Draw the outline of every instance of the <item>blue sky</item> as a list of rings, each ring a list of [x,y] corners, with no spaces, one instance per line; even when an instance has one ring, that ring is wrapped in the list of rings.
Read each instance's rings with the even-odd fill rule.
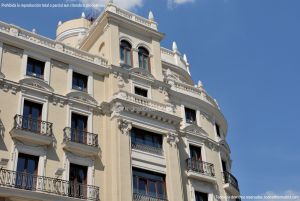
[[[270,192],[277,194],[283,194],[287,191],[300,192],[300,175],[299,171],[300,163],[300,148],[299,144],[300,134],[300,108],[298,104],[300,100],[299,90],[300,60],[299,52],[300,48],[300,28],[299,24],[300,14],[300,1],[296,0],[163,0],[156,1],[143,0],[117,0],[124,6],[143,16],[148,16],[148,10],[152,10],[162,32],[167,33],[162,45],[171,49],[172,40],[176,40],[180,52],[187,53],[194,81],[202,80],[207,91],[217,100],[229,123],[228,141],[231,146],[233,165],[233,172],[239,180],[242,195],[260,195]],[[12,23],[30,30],[35,27],[39,34],[54,38],[57,24],[59,20],[63,21],[74,18],[79,17],[83,9],[16,9],[0,8],[0,20],[5,22]],[[18,2],[15,0],[2,0],[1,2]],[[62,2],[62,0],[50,1],[47,3]],[[30,2],[48,2],[40,0]]]

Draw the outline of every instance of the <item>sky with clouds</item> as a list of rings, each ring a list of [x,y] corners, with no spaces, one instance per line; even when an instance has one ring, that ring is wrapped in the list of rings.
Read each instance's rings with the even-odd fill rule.
[[[300,59],[299,55],[300,39],[300,29],[299,25],[300,13],[300,0],[151,0],[115,0],[120,6],[133,11],[143,16],[148,16],[149,9],[153,11],[155,18],[159,25],[159,30],[166,33],[166,38],[161,42],[164,47],[171,48],[172,41],[176,40],[180,51],[187,54],[191,68],[194,81],[202,80],[206,89],[218,102],[229,123],[228,140],[231,147],[233,164],[232,172],[238,178],[242,195],[265,195],[272,194],[276,195],[295,194],[299,195],[300,189],[300,175],[299,171],[300,163],[300,148],[299,144],[300,136],[299,126],[300,102],[299,88],[300,78]],[[79,17],[83,9],[79,8],[51,9],[16,9],[0,8],[0,20],[31,30],[35,28],[39,34],[54,38],[58,21],[64,21]],[[95,2],[103,4],[105,0],[64,0],[71,1]],[[47,2],[47,0],[19,0],[23,2]],[[49,0],[49,3],[62,3],[62,0]],[[0,2],[19,2],[16,0],[3,0]]]

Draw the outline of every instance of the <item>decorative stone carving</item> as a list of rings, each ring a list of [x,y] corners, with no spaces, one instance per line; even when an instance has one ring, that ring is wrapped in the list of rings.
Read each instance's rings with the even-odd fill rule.
[[[85,103],[98,105],[97,101],[91,96],[88,94],[84,92],[77,91],[75,92],[71,92],[68,94],[67,95],[68,98],[70,98],[81,101],[81,102],[85,102]]]
[[[5,76],[1,71],[0,74],[0,80],[5,78]]]
[[[122,134],[129,135],[130,131],[132,128],[132,123],[125,120],[119,119],[118,122],[118,126],[122,133]]]
[[[202,135],[206,136],[208,135],[206,131],[200,127],[196,125],[192,124],[193,125],[189,125],[182,130],[183,134],[184,133],[195,135]]]
[[[130,73],[143,77],[153,80],[155,79],[152,74],[148,71],[141,68],[132,68],[128,71],[130,71]]]
[[[170,132],[167,134],[167,141],[170,145],[175,146],[176,146],[179,141],[178,135],[176,133]]]
[[[43,81],[35,78],[27,78],[20,80],[20,84],[26,86],[26,85],[29,86],[43,90],[47,91],[48,92],[52,92],[55,90],[52,87]]]
[[[124,88],[125,84],[125,82],[123,78],[123,75],[121,73],[115,72],[114,73],[114,77],[117,78],[118,82],[118,87],[120,88]]]
[[[112,110],[112,112],[118,115],[119,114],[121,114],[119,113],[125,109],[125,107],[121,104],[123,103],[117,102],[113,105]]]

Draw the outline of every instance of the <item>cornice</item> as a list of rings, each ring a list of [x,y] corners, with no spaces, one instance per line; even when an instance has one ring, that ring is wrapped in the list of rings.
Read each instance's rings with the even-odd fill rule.
[[[84,66],[85,68],[90,69],[99,74],[107,74],[109,71],[106,60],[97,56],[93,55],[89,53],[66,45],[61,43],[30,32],[20,28],[0,22],[0,35],[0,39],[5,45],[10,46],[16,46],[19,48],[29,50],[36,52],[43,52],[43,56],[44,55],[52,59],[77,66]],[[6,31],[1,30],[1,29],[4,26],[8,27]]]

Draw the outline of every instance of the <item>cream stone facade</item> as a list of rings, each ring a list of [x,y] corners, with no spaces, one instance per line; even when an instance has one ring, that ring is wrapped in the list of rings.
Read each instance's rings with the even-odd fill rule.
[[[227,123],[216,101],[207,94],[200,81],[196,86],[192,80],[186,55],[180,53],[175,41],[171,50],[161,47],[160,43],[165,35],[158,31],[158,26],[151,11],[148,19],[141,17],[120,8],[110,1],[101,15],[93,22],[86,19],[84,14],[79,18],[58,24],[56,41],[12,25],[0,22],[0,164],[0,201],[26,200],[55,201],[59,200],[130,201],[178,201],[221,200],[221,196],[239,196],[238,184],[231,172],[230,149],[226,141],[227,131]],[[236,200],[226,198],[222,200]]]

